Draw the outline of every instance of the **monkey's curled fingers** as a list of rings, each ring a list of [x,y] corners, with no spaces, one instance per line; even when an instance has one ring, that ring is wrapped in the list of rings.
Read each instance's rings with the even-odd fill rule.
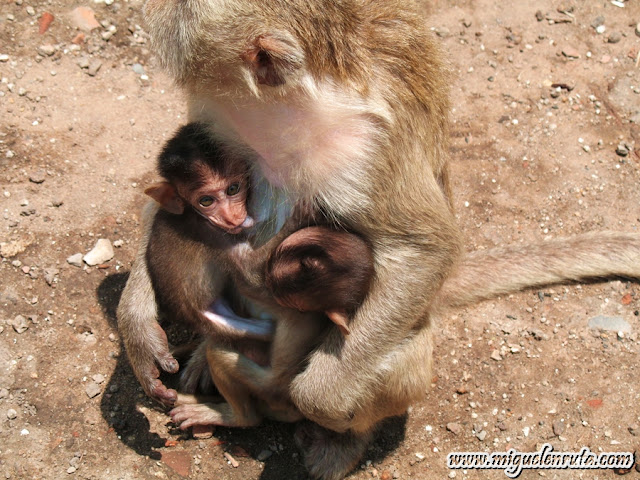
[[[149,337],[145,344],[138,345],[133,352],[129,349],[130,362],[136,376],[147,395],[166,406],[172,406],[177,399],[177,394],[176,390],[167,388],[159,379],[160,373],[158,366],[164,371],[168,373],[177,373],[179,369],[179,365],[177,361],[170,352],[166,335],[160,324],[156,323],[149,331]]]

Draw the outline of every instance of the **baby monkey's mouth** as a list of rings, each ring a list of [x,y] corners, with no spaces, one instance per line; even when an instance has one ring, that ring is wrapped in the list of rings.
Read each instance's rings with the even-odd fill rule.
[[[221,230],[232,235],[236,235],[242,232],[246,229],[253,227],[255,223],[254,219],[249,215],[247,215],[241,224],[236,226],[224,226],[217,222],[211,219],[211,218],[194,207],[193,210],[204,219],[207,221],[210,226],[217,230]]]

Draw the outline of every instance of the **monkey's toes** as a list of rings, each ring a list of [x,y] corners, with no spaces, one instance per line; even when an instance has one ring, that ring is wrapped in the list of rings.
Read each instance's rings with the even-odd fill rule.
[[[164,357],[157,360],[162,370],[168,373],[177,373],[179,369],[179,362],[171,355],[169,354]]]
[[[178,395],[176,390],[172,389],[168,389],[159,379],[155,379],[152,383],[150,389],[148,393],[150,397],[166,406],[172,406],[176,402]]]
[[[187,404],[176,407],[169,412],[169,413],[174,423],[179,424],[179,428],[183,430],[196,425],[216,425],[215,416],[210,407],[205,404]]]

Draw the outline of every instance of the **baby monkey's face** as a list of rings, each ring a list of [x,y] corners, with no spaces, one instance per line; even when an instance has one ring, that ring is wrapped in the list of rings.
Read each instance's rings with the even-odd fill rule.
[[[206,218],[209,222],[231,234],[239,234],[243,229],[253,225],[253,220],[247,214],[248,179],[246,175],[225,176],[207,169],[201,173],[201,180],[196,187],[182,184],[178,185],[178,193],[183,198],[202,216]]]

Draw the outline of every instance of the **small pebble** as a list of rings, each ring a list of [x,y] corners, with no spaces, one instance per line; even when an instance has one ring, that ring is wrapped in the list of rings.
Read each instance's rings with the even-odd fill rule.
[[[483,430],[477,433],[476,432],[476,436],[480,441],[484,441],[487,435],[487,432]]]
[[[139,63],[135,63],[132,67],[133,70],[136,74],[141,75],[145,74],[145,71],[143,66]]]
[[[23,316],[22,315],[18,315],[12,320],[10,322],[11,325],[16,332],[16,333],[21,334],[23,333],[29,328],[27,319]]]
[[[239,464],[231,454],[227,452],[225,452],[224,455],[233,468],[237,468],[239,465]]]
[[[72,39],[72,43],[75,45],[80,45],[84,43],[86,35],[82,32],[80,32]]]
[[[501,361],[502,359],[502,358],[499,351],[500,350],[494,349],[491,354],[490,358],[496,361]]]
[[[94,11],[90,8],[81,6],[74,9],[71,13],[71,19],[75,26],[80,29],[87,32],[100,27],[100,25],[95,17]]]
[[[51,287],[56,280],[56,276],[59,274],[59,270],[56,268],[47,268],[44,270],[45,274],[44,276],[46,283]]]
[[[607,42],[613,44],[618,43],[621,41],[622,37],[620,33],[618,32],[611,32],[608,37]]]
[[[27,6],[26,8],[26,12],[31,16],[35,16],[36,12],[34,8],[31,6]]]
[[[89,383],[85,388],[85,392],[89,398],[93,398],[97,396],[101,393],[101,389],[99,385],[95,383]]]
[[[7,412],[7,418],[10,418],[8,419],[13,420],[17,418],[17,411],[14,409],[9,409]]]
[[[215,431],[215,426],[211,425],[194,425],[192,428],[192,436],[196,439],[208,439],[212,437]]]
[[[596,29],[600,26],[604,25],[605,21],[605,17],[603,16],[599,16],[595,18],[591,24],[591,26],[595,29]]]
[[[459,423],[451,422],[446,425],[446,429],[451,432],[455,435],[459,435],[462,431],[462,427]]]
[[[33,183],[40,184],[44,182],[46,178],[45,177],[45,171],[43,170],[38,170],[30,175],[29,180]]]
[[[78,59],[77,64],[80,68],[84,69],[88,69],[89,67],[89,58],[85,56],[83,56]]]
[[[44,12],[40,18],[39,21],[39,29],[38,33],[40,34],[44,34],[49,28],[54,19],[54,15],[49,12]]]
[[[46,45],[38,46],[36,50],[39,55],[44,57],[48,56],[52,56],[55,52],[55,48],[52,44],[48,44]]]
[[[589,328],[594,329],[598,329],[608,331],[630,333],[631,331],[631,326],[622,317],[614,316],[610,316],[598,315],[598,316],[591,318],[588,323]]]
[[[114,251],[111,242],[107,239],[99,239],[96,244],[94,248],[83,257],[84,262],[91,266],[93,266],[105,263],[110,260],[114,257]]]
[[[554,422],[552,427],[555,435],[558,436],[562,435],[565,431],[566,426],[564,422],[560,421],[555,421],[557,422]]]
[[[626,157],[630,152],[629,148],[627,147],[625,143],[621,143],[617,146],[616,150],[616,154],[622,157]]]
[[[89,63],[89,65],[86,73],[90,76],[95,76],[100,69],[102,65],[101,61],[97,59],[96,59]]]
[[[83,255],[80,253],[76,253],[76,254],[69,256],[66,260],[70,265],[78,267],[82,267],[83,265],[82,259]]]

